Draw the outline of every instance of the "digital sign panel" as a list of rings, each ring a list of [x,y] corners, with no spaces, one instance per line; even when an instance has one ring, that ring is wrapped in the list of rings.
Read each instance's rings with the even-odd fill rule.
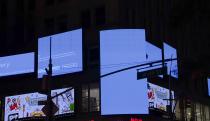
[[[32,52],[30,53],[28,53],[15,55],[3,57],[0,57],[0,77],[5,76],[7,76],[19,74],[30,73],[34,72],[34,53]]]
[[[168,101],[166,100],[170,98],[169,94],[169,90],[165,88],[159,86],[151,83],[148,83],[148,93],[149,107],[151,108],[155,108],[165,111],[167,111],[167,105],[169,105],[169,99]],[[174,98],[174,93],[172,90],[172,98]]]
[[[148,114],[148,108],[147,85],[147,79],[137,80],[137,73],[136,68],[127,70],[107,76],[101,79],[101,114],[104,115],[127,114]],[[146,51],[145,30],[141,29],[118,29],[116,30],[106,30],[100,32],[100,47],[101,75],[103,75],[115,71],[129,67],[145,63],[146,61]]]
[[[164,44],[164,58],[167,59],[177,59],[177,53],[176,49],[169,45],[165,43]],[[168,75],[170,75],[170,70],[171,72],[171,76],[175,78],[178,78],[178,69],[177,60],[174,60],[171,62],[172,61],[166,62],[168,69]]]
[[[47,75],[46,74],[45,68],[48,68],[49,61],[50,55],[50,41],[51,39],[52,65],[53,65],[52,70],[52,74],[53,76],[82,71],[83,67],[82,58],[82,29],[79,29],[75,30],[67,32],[41,38],[39,38],[38,43],[38,78],[42,78],[43,75]]]
[[[42,107],[43,109],[44,105],[38,105],[39,100],[40,101],[44,101],[47,100],[47,96],[39,93],[30,93],[28,94],[18,95],[5,97],[5,110],[4,121],[13,121],[15,119],[25,118],[32,117],[41,117],[46,115],[42,112]]]
[[[56,96],[56,97],[52,99],[55,104],[58,108],[58,110],[55,114],[55,115],[59,115],[71,113],[74,113],[74,89],[69,90],[71,89],[69,88],[63,88],[65,89],[60,89],[52,90],[51,93],[52,98],[54,96]],[[60,95],[58,96],[55,95],[61,94],[59,93],[64,93]]]
[[[148,42],[146,42],[146,60],[149,62],[157,61],[162,60],[162,54],[161,49],[152,44]]]

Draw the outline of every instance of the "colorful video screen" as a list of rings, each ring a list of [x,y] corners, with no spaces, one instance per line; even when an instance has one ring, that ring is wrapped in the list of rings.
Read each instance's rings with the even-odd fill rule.
[[[148,96],[149,104],[149,108],[153,108],[160,109],[160,110],[167,111],[167,105],[169,105],[169,100],[170,98],[169,94],[169,90],[160,86],[150,83],[148,83],[148,94],[147,92]],[[172,99],[174,99],[174,91],[170,92],[172,93]]]
[[[74,113],[74,89],[72,88],[62,88],[64,89],[60,89],[52,90],[51,92],[51,96],[55,98],[52,99],[54,103],[58,108],[58,110],[55,114],[55,115],[59,115],[66,114]]]
[[[101,78],[101,115],[129,114],[148,114],[148,108],[147,85],[147,79],[137,80],[137,67],[132,69],[123,71]],[[145,29],[117,29],[115,30],[106,30],[100,32],[100,56],[101,66],[100,64],[101,72],[101,76],[118,70],[137,65],[142,64],[146,62],[146,48]]]
[[[15,55],[3,57],[0,57],[0,77],[5,76],[15,75],[20,74],[30,73],[34,72],[34,52],[30,52],[32,53],[28,53]]]
[[[48,68],[50,56],[50,39],[51,41],[51,48],[52,66],[53,64],[52,70],[52,74],[53,76],[71,73],[78,72],[83,70],[82,47],[82,29],[78,29],[71,31],[62,33],[49,36],[40,38],[38,40],[38,78],[42,78],[44,74],[45,76],[46,74],[46,70],[44,69]]]
[[[30,94],[26,94],[11,96],[5,97],[5,108],[4,121],[12,121],[16,119],[26,118],[33,117],[42,117],[46,115],[42,112],[42,107],[43,109],[44,105],[38,105],[39,100],[40,101],[44,101],[47,100],[47,96],[39,93],[28,93]]]

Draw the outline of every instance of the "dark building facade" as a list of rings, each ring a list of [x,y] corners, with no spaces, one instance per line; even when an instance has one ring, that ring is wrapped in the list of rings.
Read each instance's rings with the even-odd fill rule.
[[[37,52],[38,44],[38,38],[79,28],[83,28],[83,32],[84,72],[56,77],[52,79],[52,88],[58,88],[71,86],[75,87],[75,93],[77,106],[75,110],[79,113],[72,117],[67,117],[67,120],[91,121],[106,120],[116,120],[112,117],[100,117],[100,78],[99,31],[106,29],[129,28],[138,28],[145,29],[146,33],[146,40],[160,47],[163,41],[170,43],[173,47],[177,48],[178,53],[179,73],[179,78],[172,88],[177,93],[176,120],[210,121],[210,101],[207,95],[208,91],[206,77],[209,70],[209,48],[210,44],[208,40],[208,30],[209,26],[208,21],[208,6],[205,6],[205,2],[191,1],[187,0],[183,1],[179,0],[128,0],[66,0],[1,0],[0,3],[0,56],[10,55],[32,51]],[[9,95],[35,91],[40,89],[42,83],[40,79],[36,79],[36,73],[29,75],[8,77],[4,77],[0,79],[2,81],[1,92],[2,97]],[[133,118],[152,121],[160,116],[146,116],[129,116],[115,117],[117,121],[130,120]],[[186,100],[190,99],[190,105],[186,107]],[[167,84],[158,84],[166,87]],[[159,120],[168,120],[161,117]],[[65,120],[65,116],[61,119]]]

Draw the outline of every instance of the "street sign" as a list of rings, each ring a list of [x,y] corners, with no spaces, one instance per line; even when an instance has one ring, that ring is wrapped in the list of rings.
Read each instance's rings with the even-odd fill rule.
[[[163,67],[165,68],[159,68],[145,71],[139,72],[137,72],[137,78],[138,80],[141,79],[149,77],[155,77],[153,76],[163,75],[167,73],[167,67]]]
[[[42,111],[47,117],[48,111],[49,110],[52,110],[52,115],[54,115],[59,109],[52,100],[50,101],[51,105],[51,107],[50,105],[51,109],[49,109],[49,107],[50,106],[46,105],[42,108]],[[45,104],[47,103],[45,102],[41,102]]]

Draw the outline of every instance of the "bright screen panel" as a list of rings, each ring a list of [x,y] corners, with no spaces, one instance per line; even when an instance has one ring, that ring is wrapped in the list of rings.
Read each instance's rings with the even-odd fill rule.
[[[34,117],[38,117],[45,116],[45,115],[42,111],[42,107],[43,109],[44,105],[38,105],[39,100],[40,101],[44,101],[47,100],[47,96],[39,93],[32,93],[28,94],[18,95],[5,97],[5,110],[4,121],[13,121],[15,119],[23,118]]]
[[[28,53],[15,55],[3,57],[0,57],[0,77],[2,76],[6,76],[19,74],[30,73],[34,72],[34,53],[32,52],[33,53]]]
[[[150,103],[149,107],[151,108],[155,108],[160,110],[167,111],[167,105],[169,105],[169,101],[166,99],[170,99],[169,92],[169,90],[160,86],[150,83],[148,83],[148,95],[149,105]],[[172,91],[172,98],[174,98],[174,91]]]
[[[59,110],[54,114],[56,115],[60,115],[65,114],[74,113],[74,89],[68,88],[62,88],[64,89],[60,89],[52,90],[51,93],[52,98],[54,96],[56,96],[57,97],[53,98],[53,101],[58,108]],[[62,94],[58,96],[55,95],[61,94],[59,93],[63,93],[64,94]],[[66,92],[64,93],[62,92]]]
[[[177,59],[177,53],[176,49],[169,45],[165,43],[164,44],[164,58],[167,59]],[[167,68],[168,72],[168,75],[170,75],[170,70],[171,72],[171,76],[175,78],[178,78],[178,69],[177,60],[174,60],[171,62],[172,61],[166,62],[167,66],[168,70]]]
[[[53,65],[52,70],[52,74],[53,76],[58,75],[76,72],[82,71],[83,67],[82,58],[82,29],[79,29],[75,30],[50,36],[39,38],[38,43],[38,78],[40,78],[44,75],[46,75],[45,67],[46,68],[48,68],[49,61],[50,55],[50,39],[51,37],[52,51],[52,63]]]
[[[152,44],[148,42],[146,42],[146,60],[149,62],[157,61],[162,60],[162,54],[161,49]]]
[[[161,61],[162,59],[162,53],[161,49],[154,45],[148,42],[146,42],[146,62],[148,63],[152,62]],[[149,65],[147,65],[143,67],[139,70],[139,72],[148,71],[146,70],[151,70],[159,68],[163,67],[162,66],[162,62],[158,63],[156,63],[151,66]],[[160,74],[159,76],[161,76]]]
[[[147,79],[137,80],[137,73],[136,68],[132,69],[113,74],[102,78],[101,81],[101,115],[130,114],[148,114],[147,83]],[[145,30],[141,29],[120,29],[118,30],[108,30],[100,32],[100,48],[101,70],[101,75],[103,75],[117,70],[136,65],[141,64],[146,62],[146,54],[145,49],[146,45],[145,36]]]

